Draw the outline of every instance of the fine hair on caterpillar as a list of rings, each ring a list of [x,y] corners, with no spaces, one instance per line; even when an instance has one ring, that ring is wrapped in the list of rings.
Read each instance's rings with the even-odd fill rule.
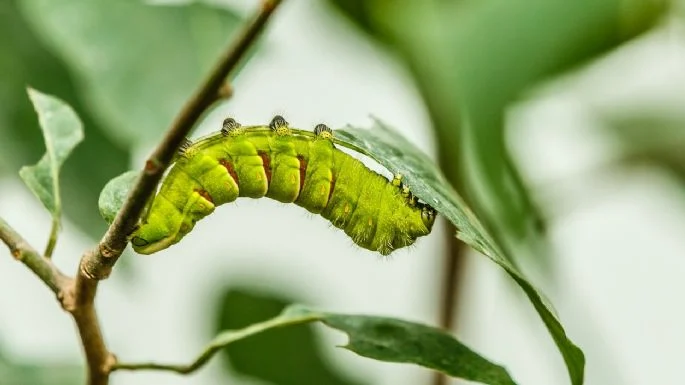
[[[413,244],[417,238],[430,233],[436,216],[436,211],[428,205],[418,201],[398,175],[391,180],[368,168],[359,160],[335,147],[333,130],[321,123],[311,131],[293,129],[282,116],[276,115],[268,125],[244,127],[232,118],[225,119],[220,132],[201,138],[194,142],[186,141],[180,146],[178,157],[166,175],[156,195],[152,198],[142,219],[130,238],[134,251],[143,254],[151,254],[177,243],[194,228],[196,222],[213,212],[216,206],[235,201],[239,197],[257,198],[266,197],[285,203],[294,203],[315,214],[320,214],[334,226],[344,231],[358,246],[387,255],[397,249]]]

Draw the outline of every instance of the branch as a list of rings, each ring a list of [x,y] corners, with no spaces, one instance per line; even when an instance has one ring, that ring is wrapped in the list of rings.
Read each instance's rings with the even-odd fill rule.
[[[83,255],[80,262],[78,274],[62,299],[63,306],[71,312],[78,328],[88,363],[89,385],[107,385],[115,360],[104,342],[94,305],[98,282],[108,277],[114,265],[127,245],[127,237],[134,229],[148,199],[152,196],[165,171],[171,163],[175,153],[187,135],[207,109],[218,100],[229,97],[232,91],[230,85],[226,83],[227,77],[235,70],[249,48],[259,35],[281,0],[262,0],[261,8],[255,17],[247,24],[191,98],[187,101],[165,136],[145,164],[144,169],[113,222],[97,246]]]
[[[99,280],[107,278],[117,260],[127,245],[127,237],[134,229],[148,199],[154,192],[165,171],[170,164],[175,153],[183,141],[205,111],[224,93],[223,86],[226,79],[237,66],[251,45],[257,38],[281,0],[263,0],[261,8],[255,18],[248,24],[218,63],[205,81],[186,104],[171,126],[166,135],[146,163],[143,172],[130,192],[126,201],[98,246],[93,250],[85,254],[82,259],[80,269],[82,274],[89,280]]]
[[[25,264],[31,270],[57,295],[61,296],[70,279],[66,276],[48,259],[43,257],[4,220],[0,217],[0,239],[7,245],[15,259]]]
[[[114,356],[108,349],[105,343],[100,327],[100,323],[93,303],[89,303],[70,310],[77,327],[88,366],[88,385],[107,385],[109,381],[109,376],[112,366],[116,361]]]
[[[440,315],[439,314],[440,326],[444,329],[454,332],[456,327],[455,317],[455,313],[461,309],[460,299],[464,297],[462,293],[463,283],[466,271],[466,260],[467,246],[454,236],[456,229],[449,223],[447,234],[447,250],[444,261],[441,294],[441,298],[439,307]],[[437,371],[433,374],[432,385],[445,385],[449,383],[448,377],[443,373]]]
[[[217,335],[203,350],[194,361],[188,364],[163,364],[151,362],[143,363],[115,363],[111,368],[112,371],[119,370],[148,370],[169,371],[181,374],[189,374],[199,369],[211,360],[211,358],[223,348],[234,342],[265,331],[270,329],[313,322],[320,320],[320,316],[316,314],[309,314],[297,316],[282,314],[262,322],[250,325],[242,329],[225,331]]]

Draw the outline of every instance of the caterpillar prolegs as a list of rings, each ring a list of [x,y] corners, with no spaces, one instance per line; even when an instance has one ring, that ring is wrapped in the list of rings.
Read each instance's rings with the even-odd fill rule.
[[[268,126],[243,127],[231,118],[226,119],[220,132],[181,147],[179,157],[168,173],[137,229],[131,235],[131,242],[135,251],[142,254],[150,254],[166,248],[178,242],[193,229],[197,221],[213,212],[216,206],[235,201],[239,197],[260,198],[265,196],[286,203],[294,203],[329,220],[334,226],[343,230],[358,246],[387,255],[397,249],[413,244],[418,237],[430,234],[437,213],[432,207],[417,201],[398,176],[390,180],[366,167],[362,162],[335,147],[332,130],[323,124],[315,126],[314,132],[294,129],[280,116],[275,116]]]

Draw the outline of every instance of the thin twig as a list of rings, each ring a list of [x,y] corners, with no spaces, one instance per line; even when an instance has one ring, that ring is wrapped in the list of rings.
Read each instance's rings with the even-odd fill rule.
[[[4,220],[0,217],[0,238],[9,248],[14,258],[26,265],[32,271],[57,295],[61,296],[70,279],[65,275],[48,259],[43,257]]]
[[[246,27],[226,52],[209,76],[186,104],[161,142],[146,163],[143,172],[129,194],[127,200],[97,247],[84,255],[81,262],[81,275],[90,280],[99,280],[107,278],[117,260],[127,245],[127,236],[133,231],[147,201],[154,191],[164,172],[169,165],[178,148],[204,112],[217,100],[225,80],[237,66],[252,43],[259,35],[273,12],[281,2],[280,0],[264,0],[258,14]]]
[[[270,329],[302,324],[313,322],[322,320],[320,314],[313,313],[297,316],[283,314],[259,323],[250,325],[242,329],[225,331],[217,335],[203,350],[193,361],[187,364],[163,364],[151,362],[139,363],[115,363],[111,368],[112,371],[119,370],[146,370],[169,371],[181,374],[189,374],[199,369],[209,362],[213,356],[225,347],[234,342],[243,339]]]
[[[442,281],[440,311],[439,318],[440,326],[444,329],[452,331],[456,330],[455,313],[459,308],[461,292],[465,269],[465,254],[468,247],[454,236],[456,230],[450,223],[447,233],[448,240],[447,241],[448,249],[445,256]],[[448,382],[448,377],[443,373],[436,371],[433,375],[432,385],[446,385]]]
[[[50,259],[52,256],[57,241],[59,230],[60,225],[58,220],[53,218],[51,230],[49,238],[44,254],[43,254],[45,258]]]

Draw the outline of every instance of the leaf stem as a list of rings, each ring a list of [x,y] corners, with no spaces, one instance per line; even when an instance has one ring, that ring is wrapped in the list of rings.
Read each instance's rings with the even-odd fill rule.
[[[60,297],[71,279],[65,275],[48,259],[42,256],[2,218],[0,218],[0,239],[7,245],[15,259],[21,262],[37,275],[54,293]]]
[[[51,231],[47,245],[44,254],[44,258],[51,259],[53,252],[57,242],[60,224],[58,219],[53,218]]]
[[[211,341],[207,345],[199,355],[191,362],[187,364],[164,364],[151,362],[139,363],[115,363],[111,368],[112,371],[119,370],[148,370],[169,371],[181,374],[189,374],[199,369],[209,362],[211,358],[223,348],[234,342],[262,332],[269,329],[320,321],[322,315],[315,313],[298,316],[291,316],[283,314],[262,322],[250,325],[242,329],[236,330],[228,330],[219,334]]]

